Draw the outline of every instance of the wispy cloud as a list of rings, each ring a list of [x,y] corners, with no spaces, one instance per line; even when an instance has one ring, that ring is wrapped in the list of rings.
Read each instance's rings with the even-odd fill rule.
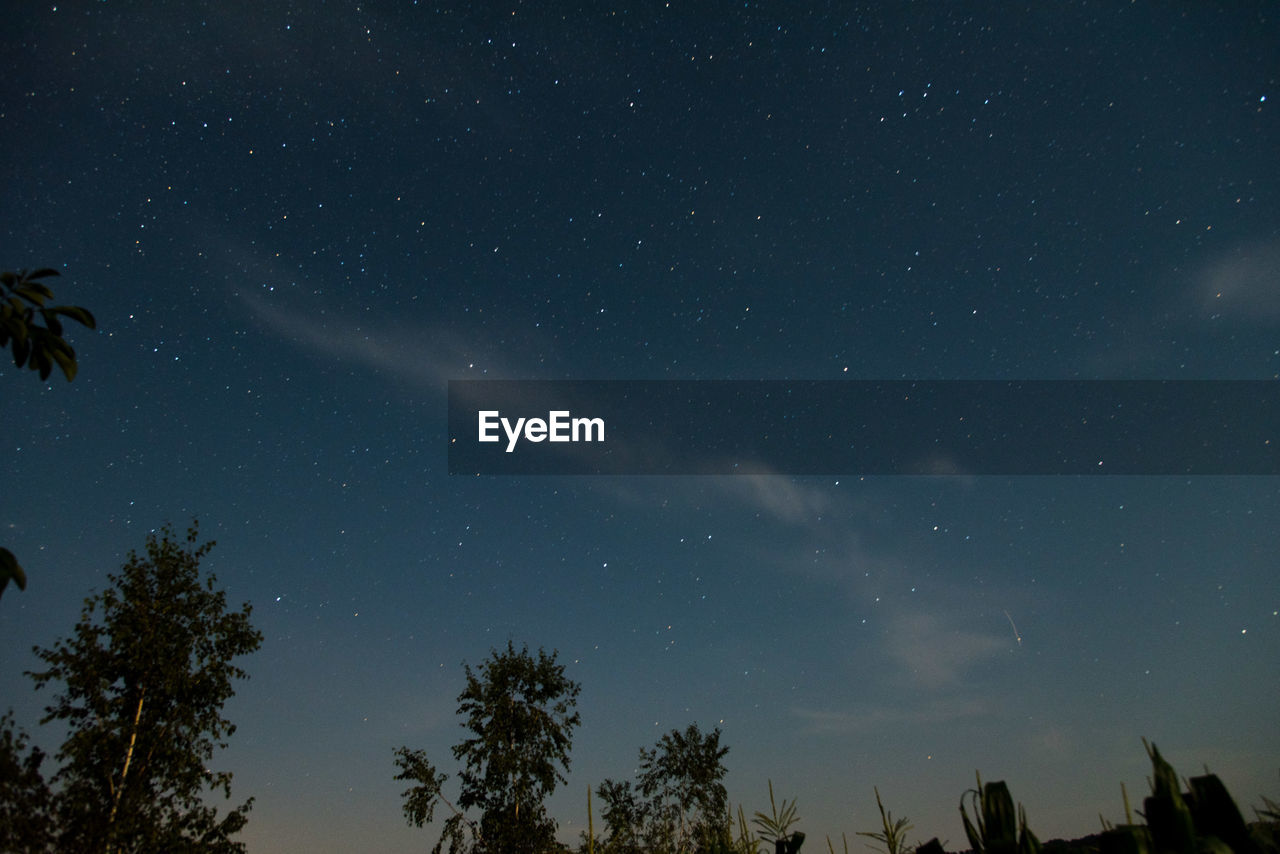
[[[722,491],[729,497],[771,521],[791,525],[809,526],[844,503],[835,495],[829,481],[819,483],[807,482],[786,476],[754,474],[723,478],[719,482]]]
[[[862,733],[888,727],[899,729],[904,725],[921,725],[945,723],[955,720],[980,717],[990,713],[987,702],[974,698],[949,698],[921,704],[897,706],[855,704],[848,708],[839,710],[793,707],[790,713],[801,722],[804,731],[817,734]]]
[[[1209,261],[1195,278],[1191,299],[1205,315],[1211,318],[1226,316],[1242,321],[1269,323],[1280,319],[1280,240],[1270,240],[1236,246]]]
[[[1006,639],[957,627],[952,622],[937,615],[922,613],[902,613],[892,618],[887,644],[887,653],[902,666],[913,682],[925,688],[936,689],[959,685],[973,666],[1009,646]]]
[[[386,316],[349,317],[340,311],[327,310],[322,313],[274,303],[250,293],[240,292],[237,297],[263,327],[300,347],[338,361],[358,363],[410,385],[443,391],[449,379],[494,379],[512,376],[498,347],[482,339],[428,323],[409,324]]]
[[[1242,378],[1258,376],[1258,366],[1241,365],[1239,374],[1214,366],[1206,372],[1205,354],[1222,348],[1197,345],[1223,335],[1237,332],[1254,334],[1280,323],[1280,239],[1243,241],[1208,255],[1185,270],[1171,269],[1161,274],[1170,281],[1166,297],[1154,299],[1124,316],[1110,320],[1108,334],[1099,335],[1097,348],[1083,356],[1081,375],[1105,378]]]
[[[721,506],[732,506],[759,519],[760,526],[781,525],[792,531],[805,531],[823,528],[823,519],[847,517],[854,504],[832,487],[831,480],[767,474],[744,474],[712,477],[666,477],[655,480],[608,479],[593,485],[602,493],[630,504],[644,504],[680,502],[695,506],[711,503]]]

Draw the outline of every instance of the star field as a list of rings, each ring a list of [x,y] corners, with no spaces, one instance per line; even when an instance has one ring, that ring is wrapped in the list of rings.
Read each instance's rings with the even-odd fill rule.
[[[1280,379],[1280,203],[1277,20],[1266,6],[1075,3],[1046,7],[744,3],[711,11],[675,2],[565,8],[519,3],[125,4],[9,4],[0,89],[6,216],[4,269],[57,266],[57,299],[92,309],[99,330],[68,329],[81,369],[71,384],[0,365],[6,430],[0,527],[31,581],[0,601],[0,689],[19,720],[48,751],[27,650],[69,633],[83,600],[154,527],[195,517],[216,545],[206,564],[267,637],[227,710],[239,730],[214,763],[234,773],[233,795],[256,800],[242,839],[263,852],[418,851],[436,837],[404,825],[391,750],[421,746],[449,773],[463,669],[508,640],[556,650],[583,687],[569,783],[549,801],[566,843],[586,829],[585,788],[632,775],[637,749],[693,722],[723,728],[730,799],[749,813],[767,807],[767,782],[797,805],[810,845],[877,826],[872,786],[919,834],[961,844],[955,804],[974,776],[1007,780],[1041,839],[1081,836],[1122,815],[1119,782],[1138,792],[1149,769],[1140,738],[1153,739],[1181,772],[1208,764],[1245,807],[1277,795],[1274,711],[1280,703],[1280,485],[1271,477],[460,477],[447,474],[446,381],[461,379]]]

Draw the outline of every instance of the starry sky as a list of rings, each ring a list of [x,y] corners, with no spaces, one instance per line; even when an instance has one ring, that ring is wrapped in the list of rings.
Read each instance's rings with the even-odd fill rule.
[[[451,773],[463,671],[508,641],[554,650],[583,689],[569,781],[548,802],[566,842],[586,828],[586,788],[634,775],[638,749],[689,723],[722,728],[731,801],[767,811],[767,782],[797,806],[811,845],[879,827],[872,786],[917,837],[965,845],[956,805],[974,776],[1006,780],[1042,839],[1081,836],[1123,816],[1119,783],[1144,791],[1147,736],[1187,775],[1209,764],[1244,806],[1279,794],[1280,484],[1275,477],[776,476],[468,477],[447,474],[447,380],[1276,379],[1280,374],[1280,24],[1270,3],[694,4],[138,2],[6,2],[0,82],[6,269],[56,266],[58,299],[92,309],[99,329],[68,328],[81,365],[73,384],[3,366],[3,539],[29,570],[29,588],[0,600],[0,692],[48,750],[57,736],[36,726],[45,697],[21,673],[36,662],[26,650],[70,633],[83,599],[156,527],[193,518],[218,545],[205,563],[266,636],[227,712],[240,728],[216,764],[234,773],[233,797],[257,799],[242,839],[256,852],[421,851],[436,835],[405,826],[391,750],[415,746]]]

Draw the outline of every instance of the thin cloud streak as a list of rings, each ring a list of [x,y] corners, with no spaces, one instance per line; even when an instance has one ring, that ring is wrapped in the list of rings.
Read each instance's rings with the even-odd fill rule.
[[[238,297],[260,323],[274,333],[305,349],[342,361],[352,360],[414,386],[442,392],[451,378],[502,378],[506,372],[483,346],[454,332],[433,327],[411,328],[389,320],[361,325],[347,325],[275,306],[253,295],[238,293]],[[377,332],[368,331],[370,326],[376,326]]]
[[[901,614],[893,618],[887,645],[888,654],[904,668],[912,682],[922,687],[933,690],[960,685],[973,667],[1007,647],[1007,641],[1003,638],[956,628],[937,615],[921,613]]]
[[[935,725],[962,719],[977,718],[990,714],[989,704],[977,698],[954,698],[928,702],[918,707],[898,707],[858,704],[847,710],[838,710],[792,707],[791,715],[800,721],[804,732],[815,734],[833,734],[866,733],[885,728],[899,729],[905,725]]]
[[[1216,257],[1202,269],[1193,291],[1192,299],[1211,319],[1226,316],[1245,323],[1264,324],[1280,320],[1280,241],[1273,240],[1238,246]]]

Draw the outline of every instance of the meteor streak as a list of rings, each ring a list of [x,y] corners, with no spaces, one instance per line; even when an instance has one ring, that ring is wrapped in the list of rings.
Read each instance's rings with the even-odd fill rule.
[[[1003,610],[1005,615],[1009,621],[1014,633],[1017,644],[1020,646],[1022,645],[1022,638],[1011,616],[1007,610]]]

